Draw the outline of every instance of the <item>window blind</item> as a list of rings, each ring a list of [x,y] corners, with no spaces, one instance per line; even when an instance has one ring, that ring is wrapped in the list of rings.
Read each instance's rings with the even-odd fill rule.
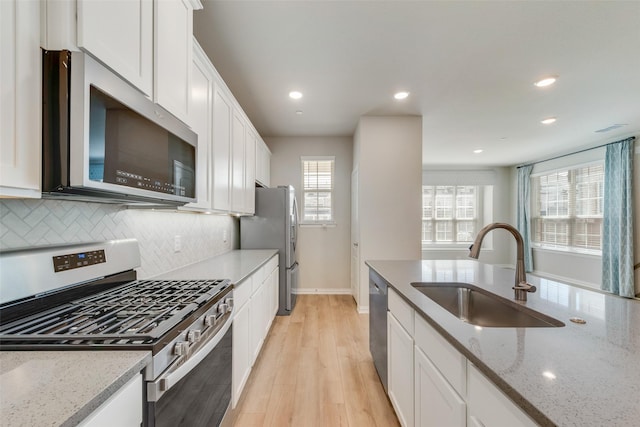
[[[333,157],[315,158],[302,157],[303,193],[304,193],[303,202],[303,213],[302,218],[303,222],[329,222],[333,221],[333,201],[334,179],[334,167],[335,161]]]

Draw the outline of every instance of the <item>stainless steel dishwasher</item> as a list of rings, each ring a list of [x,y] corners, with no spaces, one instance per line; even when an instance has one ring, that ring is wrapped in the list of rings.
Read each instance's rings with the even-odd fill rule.
[[[374,364],[385,391],[388,392],[387,368],[387,321],[388,299],[388,284],[381,276],[370,268],[369,277],[369,345]]]

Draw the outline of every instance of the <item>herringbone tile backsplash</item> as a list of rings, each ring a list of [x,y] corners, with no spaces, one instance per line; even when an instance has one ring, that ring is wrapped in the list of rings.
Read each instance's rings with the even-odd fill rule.
[[[139,241],[142,267],[138,269],[138,278],[148,278],[237,248],[239,221],[228,215],[208,215],[174,211],[129,209],[119,205],[51,200],[1,200],[0,205],[0,250],[55,245],[70,243],[92,242],[126,238],[135,238]],[[174,238],[176,234],[180,236],[182,248],[180,252],[174,252]],[[227,241],[223,242],[223,231],[227,233]]]

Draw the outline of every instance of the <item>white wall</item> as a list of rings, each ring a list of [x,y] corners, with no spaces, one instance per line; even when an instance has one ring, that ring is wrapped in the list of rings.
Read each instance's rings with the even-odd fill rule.
[[[139,278],[148,278],[238,248],[238,220],[228,215],[209,215],[160,210],[159,211],[131,209],[116,205],[55,200],[0,200],[0,250],[103,241],[126,238],[135,238],[139,241],[141,256],[141,267],[137,269]],[[180,234],[182,250],[174,253],[174,238]],[[226,230],[227,242],[223,242],[223,234]]]
[[[421,193],[422,171],[422,116],[362,116],[359,121],[354,142],[354,168],[358,168],[359,258],[360,269],[359,276],[360,287],[357,299],[359,312],[368,311],[368,269],[364,262],[370,260],[421,259]]]
[[[484,223],[479,225],[479,229],[491,222],[511,222],[512,191],[511,172],[510,168],[506,167],[483,168],[475,167],[471,168],[458,166],[425,166],[423,170],[434,172],[438,175],[454,175],[484,175],[481,184],[476,181],[476,185],[493,185],[491,209],[492,216],[484,219]],[[510,233],[505,230],[498,229],[489,233],[483,242],[483,247],[479,260],[486,263],[515,265],[514,244]],[[446,249],[440,250],[434,249],[422,250],[422,259],[468,259],[469,250],[465,247],[460,249]],[[425,182],[429,179],[423,175],[423,185],[444,185],[444,183]],[[473,185],[473,182],[458,182],[450,181],[449,184],[466,185]],[[491,245],[486,245],[488,239],[491,239]],[[485,173],[490,171],[490,175]]]
[[[302,196],[301,156],[335,156],[335,179],[334,206],[335,226],[322,227],[308,226],[301,226],[298,238],[298,261],[300,265],[299,293],[350,293],[350,178],[352,161],[353,141],[351,137],[284,137],[280,138],[263,138],[272,152],[271,163],[271,186],[292,185],[296,188],[296,194],[300,204]]]

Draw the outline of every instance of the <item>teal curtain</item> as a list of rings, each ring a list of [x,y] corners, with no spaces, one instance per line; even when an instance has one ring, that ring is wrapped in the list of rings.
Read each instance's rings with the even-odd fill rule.
[[[518,168],[517,185],[517,228],[523,237],[524,243],[524,257],[525,271],[530,273],[533,269],[533,263],[531,245],[530,218],[531,220],[530,205],[530,175],[534,165],[526,165]]]
[[[634,272],[633,265],[634,257],[633,238],[633,172],[634,138],[629,138],[606,146],[603,211],[602,284],[601,289],[626,297],[634,297]]]

